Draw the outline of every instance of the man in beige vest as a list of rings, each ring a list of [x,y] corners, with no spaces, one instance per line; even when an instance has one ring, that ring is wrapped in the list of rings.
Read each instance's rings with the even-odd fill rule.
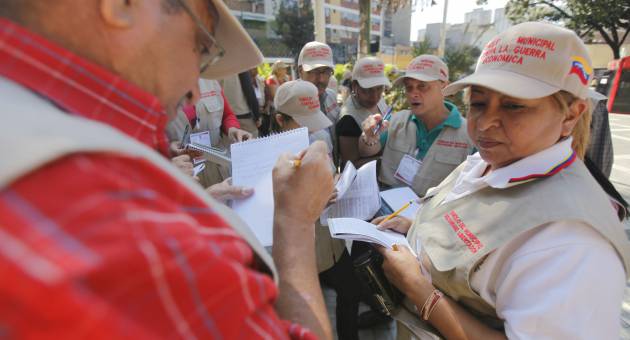
[[[332,337],[317,277],[314,255],[314,224],[332,192],[332,177],[324,145],[315,143],[300,155],[282,155],[274,171],[274,200],[279,209],[274,212],[274,251],[272,260],[242,221],[225,206],[214,201],[197,185],[167,161],[168,143],[163,130],[185,93],[193,92],[193,100],[200,96],[197,82],[201,71],[212,80],[253,67],[263,60],[259,50],[221,0],[61,0],[57,1],[13,0],[0,2],[0,135],[2,141],[0,175],[0,277],[12,279],[0,282],[0,304],[4,330],[16,338],[56,337],[65,338],[276,338]],[[302,161],[299,169],[290,165],[299,157]]]
[[[330,128],[327,129],[330,138],[333,142],[333,155],[337,155],[335,151],[337,147],[334,137],[334,127],[339,117],[340,109],[336,101],[336,93],[328,88],[329,80],[333,73],[334,69],[333,57],[331,48],[327,44],[319,42],[313,41],[306,44],[302,49],[298,57],[298,71],[300,79],[313,83],[318,89],[320,103],[320,107],[333,124]]]
[[[423,196],[429,188],[437,185],[471,153],[473,148],[466,131],[466,123],[455,105],[445,100],[441,90],[448,84],[448,67],[440,58],[430,55],[423,55],[413,59],[408,66],[406,73],[394,82],[394,86],[404,86],[408,103],[412,109],[394,113],[390,118],[378,114],[368,117],[363,123],[363,133],[358,140],[360,157],[369,157],[382,152],[379,180],[384,187],[392,187],[404,185],[410,186],[418,196]],[[382,119],[387,121],[381,124]]]

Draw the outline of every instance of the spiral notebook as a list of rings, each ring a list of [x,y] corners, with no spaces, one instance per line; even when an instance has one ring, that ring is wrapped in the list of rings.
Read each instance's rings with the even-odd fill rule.
[[[273,214],[274,208],[272,178],[272,170],[279,156],[283,153],[289,153],[296,154],[309,147],[308,128],[300,128],[231,145],[232,177],[233,185],[254,188],[254,194],[249,198],[242,200],[235,200],[232,204],[233,210],[247,223],[263,246],[271,246],[273,242]]]

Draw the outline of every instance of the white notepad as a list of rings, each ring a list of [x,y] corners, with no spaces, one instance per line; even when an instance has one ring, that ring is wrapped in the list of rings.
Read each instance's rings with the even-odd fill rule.
[[[419,197],[408,187],[400,187],[383,191],[381,191],[380,195],[383,199],[387,205],[392,211],[396,211],[410,201],[413,201],[412,205],[406,209],[401,212],[400,215],[408,218],[413,220],[420,206],[418,202]]]
[[[328,220],[329,231],[332,237],[340,239],[375,243],[391,249],[394,244],[407,246],[415,256],[415,254],[404,235],[390,230],[379,230],[376,225],[370,223],[359,219],[351,218],[332,218]]]
[[[279,156],[283,153],[296,154],[309,147],[308,128],[300,128],[278,134],[274,134],[263,138],[259,138],[231,145],[232,177],[233,185],[254,188],[254,194],[247,199],[234,201],[231,208],[247,223],[263,246],[271,246],[273,242],[273,214],[274,208],[272,178],[272,170]]]
[[[370,219],[376,214],[380,207],[380,203],[376,171],[376,160],[365,164],[358,170],[348,161],[340,178],[336,185],[338,191],[336,203],[325,209],[320,216],[320,224],[327,225],[328,218],[337,218],[348,217],[366,220]]]

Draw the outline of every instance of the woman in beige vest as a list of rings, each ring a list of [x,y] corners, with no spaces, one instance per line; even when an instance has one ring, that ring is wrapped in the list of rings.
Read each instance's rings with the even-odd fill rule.
[[[451,94],[470,86],[470,110],[467,115],[468,132],[479,152],[471,156],[436,188],[429,190],[414,221],[396,218],[380,226],[406,234],[410,245],[416,255],[403,246],[383,250],[385,275],[407,296],[395,316],[419,338],[429,337],[429,330],[446,338],[489,339],[515,338],[522,339],[614,339],[619,337],[620,307],[627,277],[629,253],[628,241],[609,198],[589,173],[580,158],[584,155],[590,117],[587,100],[587,86],[592,70],[585,46],[573,31],[544,23],[524,23],[512,27],[492,40],[483,51],[474,74],[446,87],[445,94]]]
[[[360,157],[358,147],[358,139],[361,134],[361,124],[370,114],[381,113],[384,115],[387,110],[387,106],[382,98],[382,94],[385,88],[391,86],[389,80],[385,77],[384,70],[384,64],[380,59],[373,57],[367,57],[359,60],[354,67],[352,74],[351,90],[351,94],[346,100],[341,110],[340,116],[335,129],[337,137],[340,164],[343,169],[347,161],[353,162],[354,166],[358,168],[362,165],[376,158],[374,157]]]

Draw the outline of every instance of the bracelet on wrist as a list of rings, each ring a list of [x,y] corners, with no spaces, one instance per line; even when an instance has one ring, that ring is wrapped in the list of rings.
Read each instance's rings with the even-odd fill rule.
[[[361,139],[364,144],[371,147],[379,143],[379,140],[377,139],[373,141],[372,142],[368,141],[367,137],[364,132],[361,136]]]
[[[432,291],[432,292],[427,299],[423,305],[420,311],[420,315],[423,320],[427,322],[431,314],[436,307],[438,303],[443,296],[442,292],[436,289]]]

